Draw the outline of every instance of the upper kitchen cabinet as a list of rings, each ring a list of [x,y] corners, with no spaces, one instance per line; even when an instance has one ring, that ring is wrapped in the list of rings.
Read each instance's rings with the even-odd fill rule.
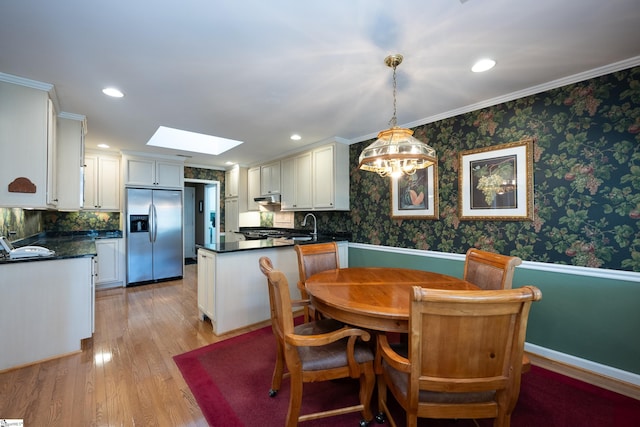
[[[120,211],[120,157],[103,153],[87,152],[85,156],[84,169],[85,180],[84,187],[84,210]]]
[[[224,206],[224,222],[225,242],[237,241],[241,236],[237,233],[241,224],[240,216],[248,211],[248,186],[247,184],[248,172],[247,168],[236,166],[225,172],[224,195],[225,193]]]
[[[281,166],[280,161],[267,164],[260,167],[260,181],[261,195],[265,195],[280,194],[281,184]]]
[[[313,196],[313,208],[317,210],[349,210],[349,171],[348,167],[349,157],[349,150],[347,145],[339,143],[334,143],[313,150],[312,180],[313,186],[312,192]]]
[[[254,198],[261,196],[260,179],[261,169],[259,166],[248,169],[247,174],[247,191],[248,195],[247,200],[247,211],[259,211],[260,207],[258,203],[255,202]]]
[[[243,168],[236,165],[230,169],[225,172],[225,198],[238,197],[241,195],[246,195],[247,189],[247,168]],[[246,210],[246,207],[243,208]]]
[[[123,156],[124,166],[125,186],[132,186],[157,187],[168,188],[183,188],[184,182],[184,159],[140,157]]]
[[[84,139],[86,132],[86,120],[84,116],[65,113],[60,113],[57,122],[57,139],[56,143],[57,147],[57,209],[73,211],[79,210],[83,207],[84,199],[83,189],[84,175]]]
[[[281,209],[294,211],[307,210],[327,211],[332,210],[349,210],[349,150],[348,145],[337,142],[321,146],[297,156],[282,160],[282,200]]]
[[[48,92],[54,90],[52,85],[42,83],[0,73],[0,144],[2,151],[0,158],[0,206],[7,207],[34,208],[55,208],[57,200],[56,185],[56,113]]]
[[[313,208],[312,201],[312,152],[307,152],[296,156],[282,160],[282,183],[281,210],[309,210]]]

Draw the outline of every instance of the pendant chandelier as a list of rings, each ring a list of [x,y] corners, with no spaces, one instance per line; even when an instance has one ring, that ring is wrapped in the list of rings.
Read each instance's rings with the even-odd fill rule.
[[[426,168],[437,162],[436,152],[433,148],[413,137],[413,130],[397,127],[396,106],[396,94],[397,90],[396,71],[397,66],[403,61],[403,55],[396,54],[385,57],[385,64],[393,69],[393,115],[389,123],[391,127],[379,133],[376,141],[363,150],[359,158],[359,169],[378,173],[381,177],[392,176],[396,177],[403,174],[412,175],[419,169]]]

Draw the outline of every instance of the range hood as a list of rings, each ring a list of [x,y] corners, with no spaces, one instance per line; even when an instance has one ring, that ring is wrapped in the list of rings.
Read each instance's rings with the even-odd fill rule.
[[[271,205],[280,204],[281,202],[281,198],[280,194],[276,194],[272,195],[262,196],[254,198],[254,201],[262,205]]]

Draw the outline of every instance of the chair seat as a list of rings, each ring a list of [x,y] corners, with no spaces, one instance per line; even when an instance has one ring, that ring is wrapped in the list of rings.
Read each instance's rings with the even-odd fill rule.
[[[303,370],[315,371],[348,366],[346,349],[348,338],[344,339],[324,346],[304,347],[298,347],[298,352],[302,364]],[[321,334],[337,330],[344,326],[342,323],[332,319],[321,319],[321,320],[300,324],[294,328],[295,333],[299,335],[312,335]],[[374,355],[369,345],[362,342],[357,342],[354,351],[354,357],[358,363],[370,362],[374,360]]]

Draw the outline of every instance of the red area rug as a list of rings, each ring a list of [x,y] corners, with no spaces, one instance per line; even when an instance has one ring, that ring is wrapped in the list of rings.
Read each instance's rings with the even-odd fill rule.
[[[210,426],[223,427],[283,426],[288,406],[289,390],[288,380],[284,379],[282,388],[274,399],[268,396],[275,357],[275,340],[269,326],[243,335],[197,349],[174,357],[175,361],[196,399]],[[640,427],[640,401],[629,398],[534,366],[531,371],[523,376],[520,396],[510,424],[514,427]],[[302,413],[313,412],[347,404],[357,404],[358,380],[337,381],[305,384],[304,389]],[[360,419],[359,412],[301,423],[305,427],[318,427],[330,425],[336,427],[356,427]],[[431,420],[421,419],[418,426],[441,427],[475,427],[473,420]],[[399,425],[404,425],[403,413],[399,408],[395,408]],[[492,420],[478,420],[478,425],[484,427],[492,426]],[[374,414],[376,410],[376,393],[374,392]]]

